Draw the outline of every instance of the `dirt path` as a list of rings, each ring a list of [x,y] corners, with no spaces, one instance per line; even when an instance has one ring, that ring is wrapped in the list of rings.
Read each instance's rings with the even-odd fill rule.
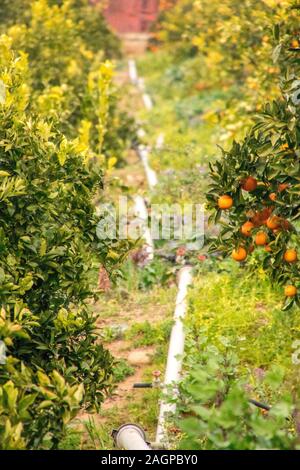
[[[161,340],[154,338],[154,344],[143,344],[143,328],[145,328],[145,336],[152,327],[172,318],[173,307],[172,303],[175,298],[175,289],[172,284],[164,290],[158,286],[152,290],[143,292],[134,287],[130,290],[123,291],[117,288],[105,294],[101,300],[95,305],[94,310],[98,317],[97,326],[109,334],[118,328],[124,331],[104,343],[115,359],[120,360],[129,367],[131,373],[118,383],[111,395],[107,397],[99,414],[81,413],[78,417],[81,428],[85,429],[86,423],[92,420],[96,427],[94,432],[106,433],[105,442],[98,445],[110,448],[113,446],[112,439],[108,437],[113,427],[117,427],[129,421],[134,421],[143,426],[153,438],[155,433],[156,419],[158,408],[158,397],[157,390],[134,389],[133,384],[152,381],[152,372],[164,366],[164,356],[159,358],[159,351],[162,347]],[[135,193],[148,191],[143,166],[135,151],[129,151],[125,167],[115,170],[113,176],[118,178]],[[118,84],[124,86],[128,89],[127,102],[122,105],[129,108],[129,102],[132,109],[140,109],[143,105],[140,95],[136,89],[129,85],[129,78],[127,70],[121,70],[117,77]],[[140,325],[140,329],[128,338],[125,333],[136,325]],[[86,432],[84,440],[88,439]]]

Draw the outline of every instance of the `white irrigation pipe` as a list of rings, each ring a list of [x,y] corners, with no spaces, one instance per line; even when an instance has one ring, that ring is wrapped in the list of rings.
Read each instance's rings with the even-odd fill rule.
[[[136,64],[135,60],[130,60],[128,61],[129,73],[129,77],[132,83],[132,84],[137,85],[138,83],[138,76]]]
[[[178,291],[174,316],[174,324],[171,334],[164,383],[163,390],[165,394],[171,388],[174,399],[177,395],[177,386],[179,381],[182,368],[182,359],[184,351],[185,336],[183,322],[186,313],[187,305],[186,299],[188,290],[188,286],[192,283],[192,269],[189,265],[181,269],[179,273],[178,286]],[[159,445],[164,445],[168,443],[168,438],[166,424],[168,417],[176,412],[176,403],[171,403],[164,398],[161,400],[156,437],[156,443]],[[148,213],[144,199],[140,196],[135,196],[135,209],[136,213],[145,223],[144,237],[147,244],[147,248],[149,259],[153,259],[154,255],[154,247],[150,231],[148,225]],[[151,98],[145,91],[144,79],[139,79],[135,61],[130,61],[129,65],[131,81],[143,92],[143,99],[145,107],[149,110],[153,108],[153,103]],[[144,166],[148,182],[150,188],[153,188],[158,182],[156,174],[151,168],[149,164],[149,150],[146,146],[140,145],[138,151],[142,162]],[[126,439],[124,448],[137,450],[139,444],[136,440],[138,426],[125,433]],[[164,135],[160,134],[157,139],[156,144],[157,149],[163,148],[164,142]],[[140,128],[140,132],[144,136],[144,130]],[[141,440],[141,434],[137,437]],[[141,445],[145,445],[145,438],[144,441]],[[130,437],[130,432],[133,437]]]
[[[138,89],[142,92],[146,91],[145,90],[145,82],[143,78],[138,77],[137,84]]]
[[[149,94],[145,93],[143,95],[143,101],[145,106],[148,111],[149,109],[149,111],[153,109],[153,102]]]
[[[157,138],[156,141],[156,148],[157,150],[161,150],[163,148],[165,140],[165,136],[164,133],[160,133]]]
[[[137,217],[141,223],[143,233],[143,237],[146,243],[145,249],[147,256],[147,261],[152,261],[154,258],[154,245],[149,227],[148,220],[148,213],[144,198],[139,195],[134,196],[135,209],[135,213]]]
[[[138,153],[142,162],[145,171],[148,184],[151,190],[158,184],[158,179],[155,171],[150,167],[149,162],[149,156],[150,152],[148,147],[144,145],[139,145],[138,149]],[[138,77],[138,73],[135,60],[129,60],[128,64],[129,70],[129,74],[131,82],[139,88],[143,92],[144,92],[145,88],[144,80]],[[153,103],[151,97],[146,93],[143,93],[143,99],[145,107],[148,109],[153,109]],[[140,138],[144,138],[146,134],[143,128],[138,128],[138,135]]]
[[[145,433],[142,428],[134,424],[126,424],[122,426],[116,432],[114,438],[116,444],[119,449],[132,450],[152,450],[147,443]]]
[[[156,172],[150,167],[149,162],[149,150],[146,146],[142,145],[139,145],[138,149],[138,153],[143,164],[147,179],[148,183],[150,189],[152,189],[158,184],[158,180]]]
[[[188,288],[192,281],[192,269],[190,266],[186,266],[179,271],[178,292],[176,302],[176,306],[174,314],[174,325],[172,329],[169,347],[167,363],[164,384],[164,393],[169,392],[171,387],[173,398],[176,398],[177,394],[177,385],[179,381],[182,367],[182,358],[184,351],[185,335],[183,322],[186,312],[187,304],[186,300]],[[176,410],[176,403],[170,403],[165,399],[161,401],[156,438],[156,442],[163,445],[168,443],[168,439],[166,425],[167,420],[169,416],[174,414]]]
[[[145,131],[143,128],[139,128],[137,131],[137,133],[138,137],[142,139],[143,138],[146,136],[146,132]]]

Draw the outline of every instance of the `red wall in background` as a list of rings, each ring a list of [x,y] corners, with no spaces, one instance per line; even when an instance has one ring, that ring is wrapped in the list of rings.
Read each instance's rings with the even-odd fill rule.
[[[131,33],[147,32],[152,24],[156,19],[159,11],[159,0],[109,0],[109,6],[104,12],[105,17],[113,29],[120,33]]]

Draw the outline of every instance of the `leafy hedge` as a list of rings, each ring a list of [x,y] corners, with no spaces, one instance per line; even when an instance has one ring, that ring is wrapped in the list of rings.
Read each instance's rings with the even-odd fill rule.
[[[119,244],[116,239],[104,244],[95,237],[97,220],[93,201],[100,192],[103,184],[104,155],[110,156],[110,148],[106,147],[105,138],[109,133],[110,121],[115,123],[117,110],[112,82],[113,68],[110,62],[101,62],[103,55],[92,52],[77,28],[87,28],[90,20],[94,21],[90,11],[79,24],[74,22],[79,12],[74,10],[75,4],[66,1],[60,6],[40,0],[30,2],[32,9],[24,24],[14,25],[0,37],[0,298],[1,305],[0,320],[1,359],[0,374],[0,449],[36,449],[50,446],[56,448],[65,430],[65,426],[76,414],[81,407],[98,409],[111,382],[113,359],[100,343],[89,301],[93,295],[90,272],[95,257],[111,271],[126,255],[128,248],[127,242]]]
[[[74,138],[81,135],[83,145],[88,143],[91,151],[99,154],[103,151],[106,156],[121,159],[130,144],[135,132],[134,122],[125,112],[118,109],[117,102],[120,95],[111,83],[108,91],[109,101],[101,103],[101,111],[99,109],[98,85],[101,63],[107,59],[120,57],[120,43],[106,26],[101,11],[89,4],[88,0],[54,1],[41,0],[37,1],[29,0],[24,15],[23,22],[17,22],[9,27],[8,34],[12,39],[14,49],[21,53],[25,53],[29,61],[29,80],[31,87],[32,99],[30,104],[34,110],[47,117],[57,121],[57,125],[67,137]],[[102,142],[101,119],[99,112],[105,112],[107,107],[106,141]],[[102,99],[108,94],[104,91]]]

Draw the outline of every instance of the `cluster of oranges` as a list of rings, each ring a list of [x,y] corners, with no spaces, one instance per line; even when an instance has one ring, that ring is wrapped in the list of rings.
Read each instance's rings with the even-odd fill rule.
[[[241,226],[240,231],[244,237],[253,237],[253,241],[250,247],[240,246],[234,249],[232,253],[232,257],[235,261],[242,262],[246,260],[249,253],[253,252],[255,246],[263,247],[268,252],[272,252],[272,248],[269,244],[269,238],[268,231],[264,229],[257,231],[254,236],[252,231],[263,226],[270,230],[274,235],[284,230],[289,230],[291,227],[290,223],[285,219],[277,215],[273,215],[274,207],[265,207],[262,211],[256,212],[251,211],[247,214],[248,220]],[[244,191],[251,192],[256,190],[258,186],[257,180],[251,176],[250,176],[241,181],[241,187]],[[234,204],[233,198],[228,195],[222,195],[218,200],[218,206],[220,210],[228,210],[232,208]],[[293,248],[287,248],[283,255],[283,261],[290,264],[298,262],[298,256],[297,251]],[[285,293],[286,297],[295,297],[297,294],[297,288],[293,285],[289,285],[285,287]],[[280,184],[278,187],[278,193],[283,191],[289,186],[286,184]],[[269,196],[271,200],[275,200],[277,196],[276,193],[271,193]]]
[[[300,44],[298,40],[297,39],[293,39],[291,43],[291,48],[299,48],[300,46]]]

